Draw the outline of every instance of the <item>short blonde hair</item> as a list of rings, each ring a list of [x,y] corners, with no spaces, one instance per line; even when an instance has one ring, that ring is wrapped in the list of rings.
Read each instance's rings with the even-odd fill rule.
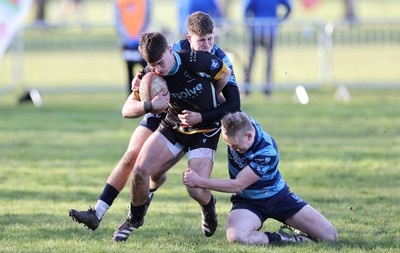
[[[240,112],[229,113],[224,116],[221,121],[222,129],[222,134],[228,139],[236,140],[237,138],[245,135],[248,130],[249,132],[252,128],[252,124],[248,116],[243,112],[239,111]]]

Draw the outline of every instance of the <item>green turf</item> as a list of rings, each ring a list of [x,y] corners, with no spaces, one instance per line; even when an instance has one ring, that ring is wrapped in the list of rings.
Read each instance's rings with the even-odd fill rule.
[[[400,111],[398,105],[400,90],[377,91],[350,90],[353,99],[349,103],[333,102],[333,89],[323,89],[310,92],[310,104],[303,106],[293,102],[293,92],[280,91],[267,98],[259,94],[252,94],[242,102],[244,110],[256,118],[277,141],[281,152],[280,168],[291,188],[328,218],[340,233],[338,244],[321,243],[312,245],[269,247],[231,245],[226,241],[224,228],[230,205],[229,194],[216,193],[220,225],[214,237],[206,238],[201,234],[199,206],[187,194],[181,182],[181,174],[185,167],[186,158],[170,171],[168,181],[156,194],[143,226],[125,243],[112,243],[111,236],[114,230],[125,218],[129,204],[129,189],[125,189],[104,218],[99,229],[92,232],[71,221],[68,215],[68,208],[86,209],[89,205],[94,206],[108,175],[124,152],[132,131],[139,121],[124,119],[119,115],[125,94],[43,94],[44,105],[39,109],[30,104],[16,105],[16,94],[0,95],[0,252],[267,252],[398,252],[400,231],[399,191],[400,173]],[[225,146],[221,141],[212,178],[227,177]],[[277,230],[280,224],[272,220],[267,222],[262,230]]]
[[[340,233],[338,244],[322,243],[311,245],[268,247],[233,245],[226,243],[224,227],[230,206],[229,194],[216,193],[220,225],[214,237],[205,239],[200,230],[199,206],[189,198],[181,181],[181,174],[185,167],[186,158],[170,171],[167,183],[157,192],[146,219],[145,225],[125,243],[112,243],[111,236],[114,230],[125,218],[129,204],[129,189],[125,189],[104,218],[99,229],[92,232],[71,221],[67,214],[69,208],[86,209],[89,205],[94,206],[107,177],[125,150],[130,136],[139,121],[124,119],[119,114],[125,98],[124,93],[100,94],[60,94],[43,93],[44,106],[37,108],[30,104],[18,105],[16,101],[21,94],[20,89],[0,96],[0,252],[289,252],[399,252],[400,211],[398,207],[400,186],[400,111],[399,104],[400,90],[350,90],[352,99],[349,103],[333,102],[334,89],[326,87],[310,92],[310,104],[306,106],[293,103],[293,91],[280,91],[267,98],[257,93],[242,101],[243,109],[258,120],[277,141],[281,152],[280,168],[291,188],[328,218]],[[50,48],[27,55],[25,65],[26,82],[34,86],[50,86],[55,83],[57,87],[74,83],[100,86],[114,84],[120,87],[124,80],[123,67],[109,31],[101,46],[108,61],[108,69],[113,75],[104,72],[85,76],[84,68],[103,69],[101,58],[95,60],[96,50],[83,49],[87,56],[74,61],[83,51],[70,52],[64,47],[62,52]],[[333,20],[342,16],[340,0],[324,0],[318,9],[303,11],[296,0],[292,18]],[[360,18],[380,18],[383,12],[388,17],[398,17],[398,3],[393,0],[377,1],[358,1]],[[365,64],[378,56],[364,53],[365,47],[341,55],[333,54],[333,60],[341,67],[335,69],[339,74],[361,71],[343,61],[347,57],[361,57]],[[109,1],[86,1],[91,6],[87,10],[87,20],[112,22]],[[156,0],[156,26],[174,27],[173,11],[164,11],[172,6],[171,1]],[[282,52],[291,53],[286,47],[281,47],[277,66],[285,65],[285,72],[278,72],[276,78],[283,81],[293,81],[291,74],[300,60],[288,61]],[[212,177],[227,177],[225,146],[221,141]],[[76,75],[64,75],[58,62],[48,66],[48,71],[40,71],[41,60],[63,57],[61,63],[74,66],[73,71]],[[389,67],[379,68],[381,81],[396,80],[394,65],[389,62]],[[1,88],[6,84],[5,79],[12,67],[3,61],[0,70]],[[50,21],[58,21],[57,1],[49,1],[53,11],[48,13]],[[277,230],[280,224],[271,220],[261,230]],[[318,70],[307,69],[307,76],[316,79]],[[240,8],[231,8],[234,17],[240,17]],[[301,50],[315,60],[315,51]],[[346,79],[351,82],[355,77],[349,74]],[[241,67],[234,65],[239,77]],[[67,36],[60,36],[60,46]],[[261,75],[254,80],[264,80]],[[43,82],[43,75],[50,81]],[[28,42],[26,50],[31,50]]]

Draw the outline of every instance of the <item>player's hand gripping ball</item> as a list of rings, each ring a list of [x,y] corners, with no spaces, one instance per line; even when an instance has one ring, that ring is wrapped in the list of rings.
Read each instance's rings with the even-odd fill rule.
[[[140,100],[143,101],[152,101],[156,95],[158,95],[161,91],[162,93],[160,94],[168,94],[168,87],[166,82],[163,77],[155,72],[147,72],[142,78],[140,84],[139,90]]]

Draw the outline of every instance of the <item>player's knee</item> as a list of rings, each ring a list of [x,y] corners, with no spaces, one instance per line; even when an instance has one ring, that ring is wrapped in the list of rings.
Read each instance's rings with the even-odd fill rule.
[[[329,226],[329,227],[325,229],[325,231],[321,234],[317,240],[325,241],[336,242],[338,239],[338,235],[336,230],[333,226]]]
[[[226,234],[227,241],[230,243],[245,243],[243,239],[243,236],[241,232],[240,234],[240,231],[236,229],[227,229]]]
[[[146,180],[149,180],[150,176],[149,176],[147,171],[141,167],[139,166],[135,166],[132,173],[132,177],[134,182],[136,183],[140,183]]]
[[[127,150],[124,154],[122,158],[122,162],[123,168],[129,169],[132,170],[134,165],[135,165],[136,160],[137,156],[137,152],[136,152],[133,150]]]
[[[331,226],[327,234],[326,233],[327,237],[326,235],[326,241],[336,242],[338,239],[338,234],[336,230],[333,226]]]

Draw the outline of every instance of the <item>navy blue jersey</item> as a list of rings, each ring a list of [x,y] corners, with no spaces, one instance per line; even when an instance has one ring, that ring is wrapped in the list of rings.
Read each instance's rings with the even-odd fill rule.
[[[243,154],[238,153],[237,151],[232,149],[228,146],[228,167],[231,180],[232,179],[236,178],[240,171],[248,165],[260,178],[241,192],[236,194],[241,197],[249,199],[261,199],[271,197],[284,188],[285,183],[279,170],[278,171],[279,153],[277,145],[272,137],[268,133],[264,132],[258,122],[250,117],[251,120],[256,132],[255,136],[255,140],[252,146]]]
[[[225,72],[229,71],[227,65],[219,58],[209,52],[199,51],[182,51],[173,53],[176,60],[176,64],[169,74],[164,77],[170,92],[170,102],[168,108],[168,113],[165,121],[172,126],[178,126],[180,121],[177,115],[182,113],[183,110],[188,110],[198,112],[203,112],[211,110],[219,106],[216,89],[214,85],[214,81],[219,79]],[[212,122],[202,122],[205,123],[214,123]]]
[[[233,66],[230,60],[222,49],[220,49],[214,42],[214,45],[211,51],[211,53],[220,58],[231,70],[231,75],[227,84],[228,85],[232,85],[236,87],[238,87],[234,73]],[[177,51],[185,50],[190,51],[191,51],[190,42],[186,39],[184,39],[177,42],[175,42],[172,46],[172,50]]]

